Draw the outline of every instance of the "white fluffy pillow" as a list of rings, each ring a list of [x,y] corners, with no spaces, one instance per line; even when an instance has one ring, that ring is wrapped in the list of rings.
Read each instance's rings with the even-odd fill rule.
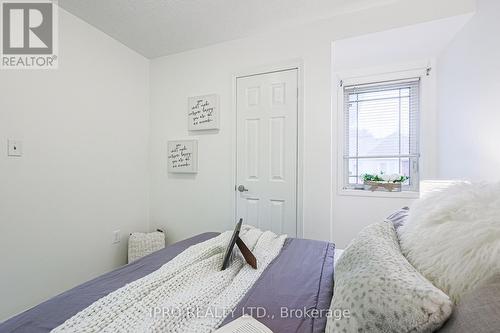
[[[464,293],[473,289],[489,278],[500,272],[500,183],[492,184],[459,184],[415,202],[411,208],[407,223],[398,230],[402,252],[407,258],[420,272],[457,302]]]

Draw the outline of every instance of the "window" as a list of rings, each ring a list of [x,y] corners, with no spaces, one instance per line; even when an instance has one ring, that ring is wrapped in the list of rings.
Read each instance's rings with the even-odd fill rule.
[[[353,188],[363,183],[362,174],[378,174],[382,173],[387,175],[398,174],[404,175],[409,178],[403,184],[403,191],[418,191],[418,178],[419,144],[418,140],[419,124],[420,78],[401,80],[367,84],[346,86],[343,88],[344,102],[344,126],[345,132],[344,163],[344,188],[348,189]]]

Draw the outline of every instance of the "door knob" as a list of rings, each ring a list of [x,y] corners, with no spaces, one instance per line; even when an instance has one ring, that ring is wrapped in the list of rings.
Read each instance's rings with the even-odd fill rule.
[[[244,185],[239,185],[237,188],[238,191],[241,192],[246,192],[249,190],[247,189],[246,189]]]

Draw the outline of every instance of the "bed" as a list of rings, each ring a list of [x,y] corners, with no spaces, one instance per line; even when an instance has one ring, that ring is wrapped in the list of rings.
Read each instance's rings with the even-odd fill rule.
[[[254,314],[255,308],[265,309],[265,313],[258,314],[257,319],[266,325],[275,333],[285,332],[290,333],[294,332],[315,333],[324,332],[326,324],[326,315],[317,315],[316,313],[326,313],[329,308],[333,292],[333,283],[335,248],[332,243],[292,238],[288,238],[279,254],[267,268],[235,308],[232,316],[227,316],[222,326],[244,314]],[[25,332],[34,333],[49,332],[99,299],[120,288],[155,271],[189,247],[217,236],[220,233],[204,233],[179,242],[129,264],[87,282],[57,296],[0,324],[0,332]],[[288,315],[283,316],[282,308],[286,309]],[[310,310],[321,310],[316,312]]]

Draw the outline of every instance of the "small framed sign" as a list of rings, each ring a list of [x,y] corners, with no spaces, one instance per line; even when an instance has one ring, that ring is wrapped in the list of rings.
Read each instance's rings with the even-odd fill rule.
[[[168,161],[168,172],[173,173],[197,173],[198,169],[197,163],[198,157],[198,140],[180,140],[178,141],[168,141],[168,153],[167,157]]]
[[[188,98],[188,130],[191,131],[204,130],[219,129],[219,96],[216,94],[210,94],[212,95],[197,96]]]

